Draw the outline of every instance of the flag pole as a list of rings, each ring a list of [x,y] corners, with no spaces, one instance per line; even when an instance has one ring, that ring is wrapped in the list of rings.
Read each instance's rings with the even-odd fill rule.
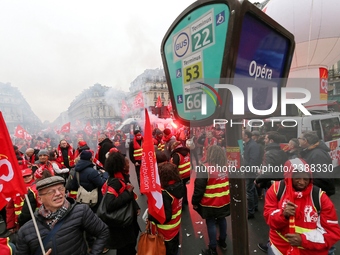
[[[30,203],[27,194],[25,194],[25,198],[31,215],[35,230],[36,230],[37,235],[40,246],[42,251],[42,255],[43,255],[47,254],[45,253],[45,249],[43,245],[41,237],[39,231],[33,211]]]

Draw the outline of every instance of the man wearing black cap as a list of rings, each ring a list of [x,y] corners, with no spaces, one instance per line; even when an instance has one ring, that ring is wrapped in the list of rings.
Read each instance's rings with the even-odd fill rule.
[[[34,214],[42,241],[43,241],[45,250],[52,249],[53,254],[63,255],[76,254],[82,255],[89,254],[101,254],[105,244],[109,232],[107,227],[91,210],[86,204],[77,204],[73,199],[65,197],[64,178],[57,176],[53,176],[39,180],[36,185],[38,192],[38,199],[42,204]],[[17,255],[30,254],[42,254],[36,250],[41,250],[34,226],[33,221],[31,220],[21,227],[18,233],[17,248]],[[96,238],[89,253],[84,235],[84,231],[89,233]]]

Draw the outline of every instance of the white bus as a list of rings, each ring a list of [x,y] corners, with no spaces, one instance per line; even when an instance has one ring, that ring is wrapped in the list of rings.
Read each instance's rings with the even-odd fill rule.
[[[304,131],[315,131],[319,137],[319,138],[323,140],[330,149],[331,151],[329,152],[332,159],[333,166],[335,167],[339,165],[340,155],[340,112],[314,111],[309,111],[313,114],[309,116],[287,116],[273,117],[263,120],[263,124],[261,121],[255,121],[248,122],[248,127],[250,123],[250,127],[251,131],[258,130],[262,136],[269,131],[276,131],[280,133],[285,139],[282,143],[288,143],[290,139],[299,137]]]

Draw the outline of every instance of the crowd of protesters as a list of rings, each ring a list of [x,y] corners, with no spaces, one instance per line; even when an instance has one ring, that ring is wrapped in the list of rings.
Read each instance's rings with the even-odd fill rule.
[[[10,201],[3,217],[7,223],[7,240],[6,247],[14,254],[41,254],[29,207],[33,209],[41,236],[47,240],[44,244],[47,254],[74,254],[72,246],[76,245],[80,249],[78,254],[101,254],[113,249],[117,250],[117,255],[136,255],[136,246],[141,229],[137,221],[140,210],[136,197],[134,186],[140,186],[140,170],[143,148],[143,131],[138,129],[133,132],[133,138],[126,149],[124,135],[117,132],[114,138],[111,133],[100,133],[95,142],[82,136],[65,136],[57,142],[55,138],[33,138],[30,142],[18,140],[14,140],[14,148],[27,189],[27,200],[23,197]],[[335,193],[334,182],[330,176],[322,176],[311,171],[309,166],[320,164],[332,164],[327,148],[314,132],[306,132],[299,137],[289,140],[289,151],[282,151],[280,133],[271,131],[261,136],[260,132],[244,130],[242,134],[244,164],[248,167],[255,167],[257,171],[246,174],[246,185],[248,220],[255,219],[258,208],[258,199],[265,196],[264,217],[270,228],[269,236],[264,236],[264,243],[257,244],[261,250],[270,254],[286,254],[287,250],[297,248],[301,254],[334,254],[334,245],[340,238],[340,229],[334,206],[329,197]],[[218,124],[216,127],[194,128],[179,126],[177,130],[168,127],[163,130],[153,128],[153,142],[156,154],[166,217],[165,222],[160,222],[149,213],[147,219],[151,224],[152,231],[161,233],[164,238],[167,255],[177,255],[182,211],[190,204],[206,222],[209,241],[207,249],[202,250],[202,255],[213,255],[218,254],[217,246],[226,251],[227,228],[226,217],[230,215],[230,198],[228,172],[221,173],[210,170],[197,174],[194,170],[197,166],[208,168],[227,165],[225,131]],[[115,210],[127,203],[132,203],[135,214],[134,220],[127,226],[114,226],[102,221],[94,215],[104,195],[107,195],[106,205],[109,210]],[[80,186],[89,192],[97,189],[98,195],[95,204],[85,204],[79,201],[77,192]],[[262,169],[277,166],[287,166],[290,171],[273,174]],[[137,176],[137,184],[133,185],[130,180],[129,165],[131,161]],[[318,187],[320,207],[315,206],[312,196],[313,186]],[[187,184],[194,179],[194,190],[192,198],[188,198]],[[283,182],[286,188],[279,197],[278,191]],[[304,162],[303,167],[293,167],[297,160]],[[295,224],[293,233],[289,231],[292,220]],[[55,236],[54,240],[50,236],[51,231]]]

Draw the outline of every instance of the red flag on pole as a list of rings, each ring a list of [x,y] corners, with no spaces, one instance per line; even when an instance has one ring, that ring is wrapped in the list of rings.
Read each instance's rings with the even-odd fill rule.
[[[61,127],[60,132],[61,133],[69,133],[70,131],[70,122],[69,122],[65,124]]]
[[[9,198],[15,198],[18,194],[23,195],[27,193],[27,189],[25,185],[23,180],[21,171],[13,149],[13,145],[10,138],[7,127],[5,123],[1,111],[0,114],[0,168],[0,210],[6,205]]]
[[[16,125],[18,126],[16,127],[14,136],[18,138],[20,138],[24,139],[25,136],[24,133],[25,132],[24,127],[23,129],[20,125]]]
[[[122,101],[121,110],[122,118],[125,118],[123,117],[127,114],[128,110],[128,107],[125,101],[123,99]]]
[[[148,212],[161,223],[164,223],[165,219],[166,219],[165,214],[162,194],[157,164],[152,136],[152,131],[149,117],[147,109],[145,109],[145,122],[144,137],[142,149],[143,149],[142,156],[142,160],[140,172],[141,177],[140,188],[141,193],[146,194],[147,198],[148,206]]]
[[[106,130],[109,131],[109,130],[113,130],[113,128],[112,124],[108,121],[106,126]]]
[[[158,96],[157,100],[156,107],[162,107],[162,102],[160,96]]]
[[[171,100],[170,102],[169,100],[167,107],[168,111],[171,112],[172,108]]]
[[[141,91],[136,95],[136,96],[134,100],[134,107],[139,108],[144,108],[144,104],[143,95]]]
[[[92,131],[92,127],[90,123],[91,122],[87,122],[86,127],[85,125],[84,131],[87,135],[91,135],[93,130]]]

